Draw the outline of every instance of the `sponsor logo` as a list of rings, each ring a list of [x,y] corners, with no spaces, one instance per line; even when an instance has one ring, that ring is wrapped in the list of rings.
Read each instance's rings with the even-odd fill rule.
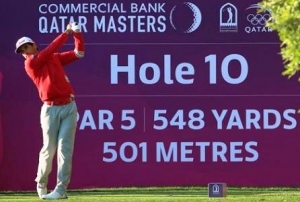
[[[179,5],[175,5],[172,9],[170,13],[170,22],[173,28],[178,31],[185,33],[191,33],[198,29],[201,23],[202,19],[202,15],[200,9],[194,4],[190,2],[184,2],[183,4]],[[184,21],[182,17],[182,16],[185,16]]]
[[[39,32],[44,34],[51,33],[61,33],[69,22],[78,22],[81,28],[82,32],[103,33],[163,33],[171,29],[174,31],[185,33],[191,33],[196,31],[200,26],[202,19],[202,15],[200,9],[194,3],[188,2],[179,3],[175,5],[167,6],[167,3],[163,2],[139,3],[130,2],[116,3],[111,2],[107,3],[98,3],[41,3],[38,7],[39,17],[38,21],[39,25]]]
[[[220,189],[219,185],[215,184],[213,186],[213,190],[212,188],[213,192],[212,190],[213,194],[220,194]]]
[[[268,10],[264,12],[258,13],[258,11],[261,7],[257,4],[252,4],[246,9],[247,13],[246,17],[247,19],[247,25],[244,30],[245,30],[245,32],[249,34],[254,33],[267,33],[272,32],[272,29],[265,26],[266,22],[271,19],[271,14],[270,10]]]
[[[221,7],[219,12],[220,28],[220,32],[237,32],[238,30],[238,11],[236,7],[232,4],[230,3],[226,3]]]

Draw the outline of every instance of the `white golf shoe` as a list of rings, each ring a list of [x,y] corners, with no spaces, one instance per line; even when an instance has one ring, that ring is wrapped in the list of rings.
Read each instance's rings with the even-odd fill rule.
[[[42,196],[42,199],[51,200],[62,199],[66,199],[68,198],[66,194],[61,195],[61,194],[55,191],[53,191],[50,193]]]
[[[42,198],[42,196],[47,194],[47,188],[44,184],[40,183],[38,183],[37,186],[37,191],[39,198],[43,199]]]

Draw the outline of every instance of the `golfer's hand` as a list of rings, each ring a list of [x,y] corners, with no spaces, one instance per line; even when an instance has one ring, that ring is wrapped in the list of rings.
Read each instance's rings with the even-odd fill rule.
[[[69,23],[66,28],[65,33],[70,34],[72,33],[72,25],[73,24]]]

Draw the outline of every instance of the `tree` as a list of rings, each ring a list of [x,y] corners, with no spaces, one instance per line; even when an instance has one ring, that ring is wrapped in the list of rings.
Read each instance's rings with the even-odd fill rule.
[[[267,27],[269,27],[278,33],[279,38],[281,41],[281,55],[283,60],[284,70],[282,73],[285,76],[291,77],[295,75],[300,69],[300,0],[263,0],[258,4],[262,7],[259,12],[263,12],[267,10],[271,11],[271,17],[266,24]],[[300,81],[300,77],[298,77],[298,81]]]

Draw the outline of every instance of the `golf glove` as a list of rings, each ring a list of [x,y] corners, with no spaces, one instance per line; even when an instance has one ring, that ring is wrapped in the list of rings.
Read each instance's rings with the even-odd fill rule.
[[[73,32],[81,32],[81,30],[79,24],[77,22],[73,22],[72,24],[71,22],[71,28]]]

